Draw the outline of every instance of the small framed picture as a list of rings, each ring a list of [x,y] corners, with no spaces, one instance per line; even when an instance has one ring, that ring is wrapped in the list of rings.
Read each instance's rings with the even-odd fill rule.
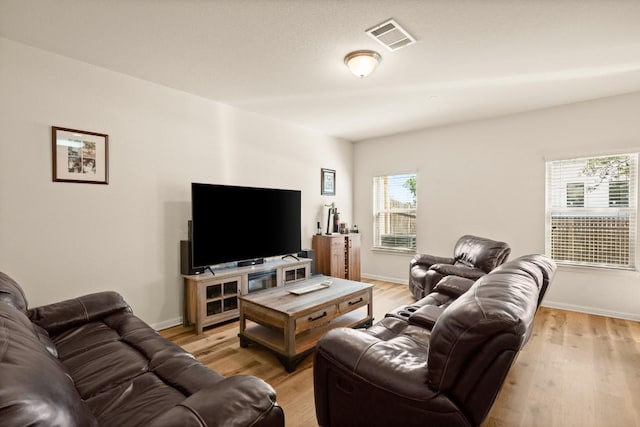
[[[321,195],[335,196],[335,187],[336,171],[334,170],[322,168],[321,171]]]
[[[73,129],[52,126],[52,154],[53,182],[66,182],[100,184],[108,184],[108,135],[104,134]]]

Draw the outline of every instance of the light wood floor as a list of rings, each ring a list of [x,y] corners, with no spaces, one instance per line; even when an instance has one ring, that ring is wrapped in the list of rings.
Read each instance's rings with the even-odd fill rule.
[[[534,333],[511,370],[503,388],[483,427],[524,426],[566,427],[571,426],[640,426],[640,323],[542,307],[537,314]],[[262,378],[276,389],[278,403],[284,408],[287,427],[317,427],[314,409],[312,377],[312,356],[308,357],[289,375],[271,353],[254,347],[240,348],[237,336],[238,321],[220,326],[206,329],[201,337],[196,336],[193,327],[178,326],[161,331],[162,336],[171,340],[196,356],[200,361],[223,375],[248,374]],[[381,319],[385,313],[397,306],[414,302],[406,286],[377,281],[362,280],[374,284],[374,315],[376,320]]]

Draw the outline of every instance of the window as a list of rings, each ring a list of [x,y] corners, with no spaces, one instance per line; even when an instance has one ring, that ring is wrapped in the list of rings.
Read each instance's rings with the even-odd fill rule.
[[[567,183],[567,207],[584,207],[584,183]]]
[[[609,207],[629,207],[629,181],[613,181],[609,183]]]
[[[559,263],[631,269],[635,268],[637,169],[637,154],[628,154],[550,161],[546,163],[547,174],[546,187],[547,206],[546,211],[546,252]]]
[[[373,201],[374,247],[384,249],[415,251],[416,247],[416,221],[417,213],[416,190],[416,174],[399,174],[373,177]]]

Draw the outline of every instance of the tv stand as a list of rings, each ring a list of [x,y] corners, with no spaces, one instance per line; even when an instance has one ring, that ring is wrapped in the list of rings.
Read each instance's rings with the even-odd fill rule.
[[[297,260],[276,258],[262,259],[264,263],[212,269],[214,273],[208,272],[196,275],[183,275],[184,281],[184,303],[183,326],[194,324],[198,335],[202,334],[204,327],[239,318],[238,303],[238,296],[265,289],[282,286],[309,278],[311,270],[311,259],[303,258]]]
[[[237,266],[239,267],[243,267],[261,264],[265,264],[265,259],[263,258],[254,258],[256,259],[245,260],[237,262]]]

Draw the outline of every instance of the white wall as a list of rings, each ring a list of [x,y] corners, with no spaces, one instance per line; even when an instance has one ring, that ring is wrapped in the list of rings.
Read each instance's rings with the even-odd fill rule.
[[[141,318],[158,327],[178,323],[182,314],[182,283],[179,271],[179,240],[187,238],[187,221],[190,217],[190,185],[191,181],[302,190],[302,247],[310,247],[316,221],[324,221],[322,204],[335,201],[345,221],[351,223],[351,202],[352,144],[194,96],[0,38],[0,270],[10,275],[24,287],[31,307],[102,290],[115,290],[121,293]],[[110,141],[109,185],[100,185],[52,182],[51,125],[109,134]],[[337,171],[337,197],[320,197],[320,170],[323,166]]]
[[[363,231],[362,275],[407,283],[409,255],[393,255],[371,251],[372,210],[371,181],[374,175],[417,171],[418,221],[418,252],[444,255],[451,254],[455,241],[463,234],[470,233],[508,242],[512,248],[512,258],[529,253],[545,253],[545,157],[603,154],[640,150],[640,93],[488,120],[473,122],[358,142],[354,150],[354,201],[355,221]],[[561,267],[545,299],[545,305],[574,310],[640,320],[640,276],[637,272]]]

